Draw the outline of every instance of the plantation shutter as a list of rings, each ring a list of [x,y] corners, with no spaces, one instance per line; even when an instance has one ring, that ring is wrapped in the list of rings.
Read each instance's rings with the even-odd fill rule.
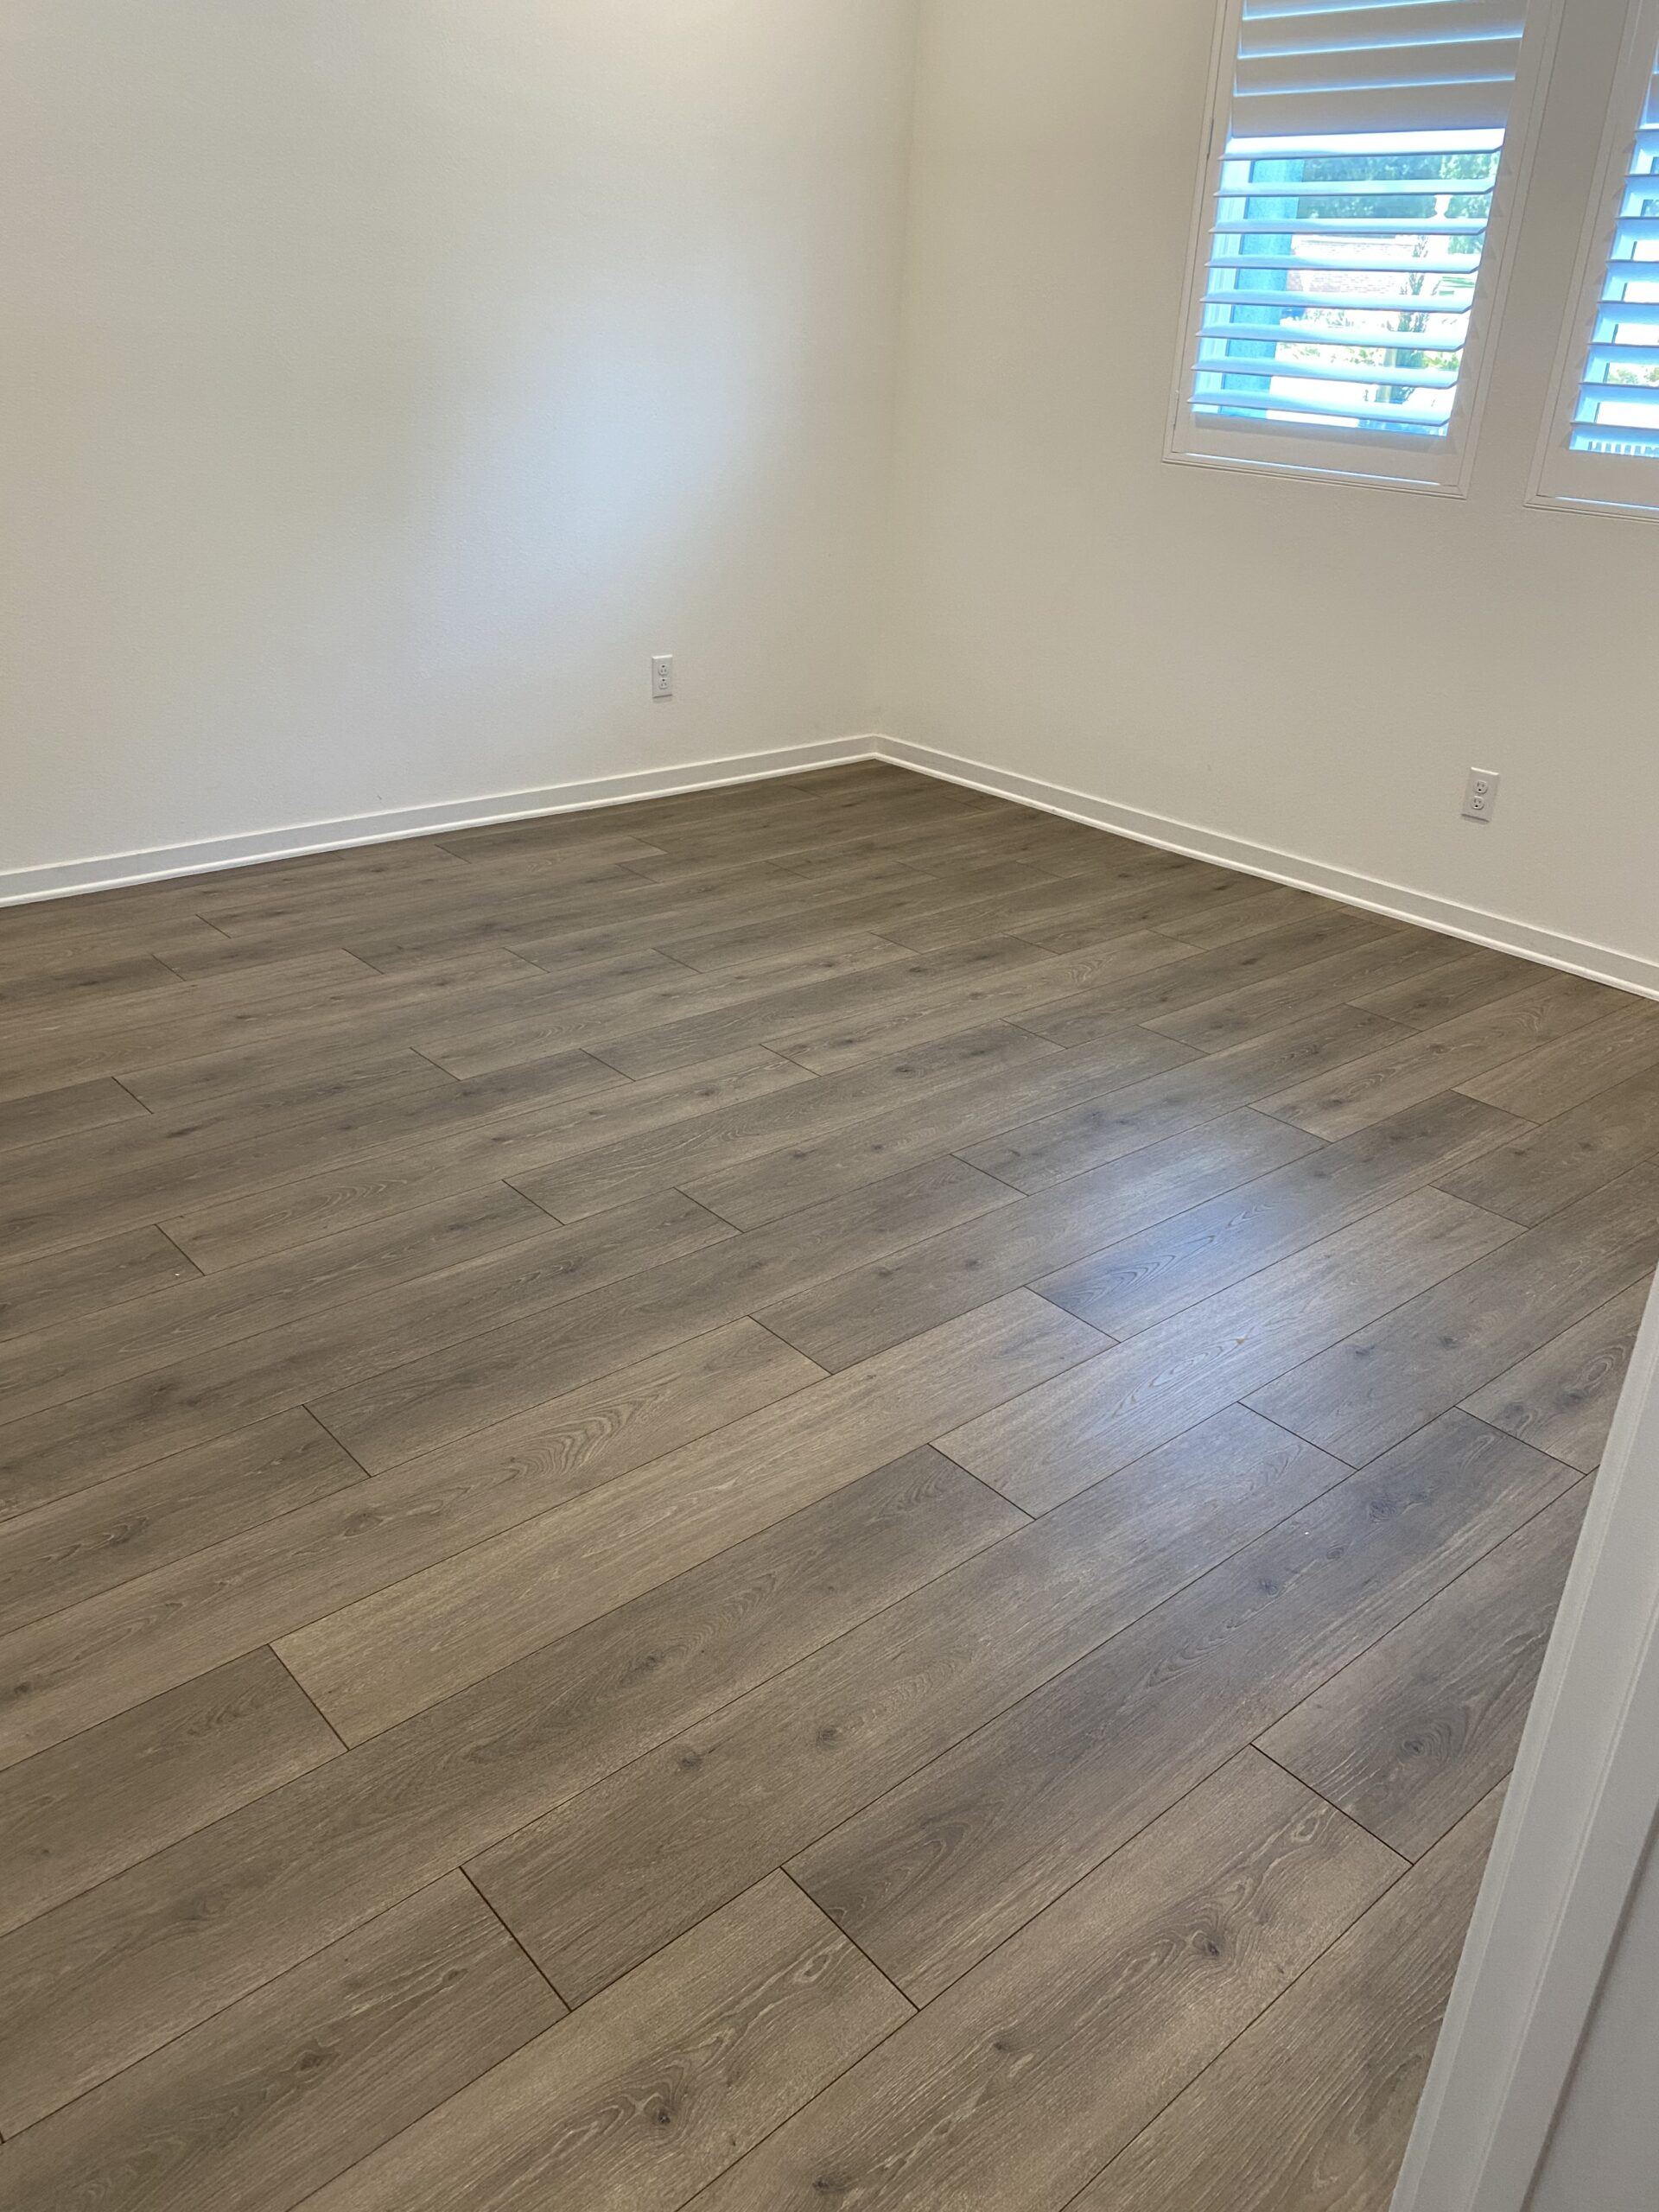
[[[1599,309],[1579,389],[1570,444],[1578,452],[1639,457],[1659,456],[1659,59],[1657,54],[1647,84],[1630,161],[1617,185],[1618,212],[1601,290]]]
[[[1246,0],[1237,60],[1231,131],[1236,138],[1440,129],[1500,130],[1507,124],[1525,26],[1522,0]]]
[[[1293,455],[1286,442],[1357,440],[1363,448],[1440,445],[1447,453],[1476,335],[1488,240],[1528,30],[1527,0],[1236,0],[1225,111],[1211,179],[1204,288],[1191,318],[1182,421],[1186,449],[1245,459],[1264,451],[1281,464],[1319,466]],[[1361,472],[1438,484],[1455,473],[1452,459],[1369,457],[1362,448],[1348,466]]]

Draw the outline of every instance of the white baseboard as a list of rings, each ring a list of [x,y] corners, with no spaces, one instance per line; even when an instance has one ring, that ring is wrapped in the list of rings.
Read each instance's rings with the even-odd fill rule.
[[[883,734],[873,741],[876,756],[934,777],[1113,831],[1139,842],[1230,868],[1658,999],[1659,963],[1419,891],[1096,798]]]
[[[1145,812],[882,734],[830,739],[718,760],[231,836],[83,861],[0,872],[0,906],[218,871],[255,862],[397,840],[766,779],[874,757],[1160,848],[1208,861],[1659,999],[1659,963],[1196,826]]]
[[[216,871],[252,863],[444,832],[774,778],[874,756],[875,740],[860,735],[815,741],[762,753],[528,791],[309,823],[86,860],[0,872],[0,906]]]

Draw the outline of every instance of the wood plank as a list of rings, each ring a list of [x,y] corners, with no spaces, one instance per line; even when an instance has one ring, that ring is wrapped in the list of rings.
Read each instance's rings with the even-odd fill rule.
[[[1287,1026],[1262,1039],[1208,1056],[1174,1071],[1127,1086],[1108,1100],[1038,1120],[963,1149],[961,1157],[1018,1189],[1031,1194],[1166,1135],[1198,1125],[1274,1090],[1294,1072],[1331,1067],[1372,1050],[1396,1028],[1358,1010],[1339,1007]]]
[[[1590,1313],[1650,1274],[1659,1257],[1659,1167],[1645,1166],[1516,1238],[1449,1280],[1427,1288],[1262,1389],[1247,1389],[1257,1409],[1356,1465],[1362,1464],[1512,1367]]]
[[[626,1357],[640,1357],[727,1322],[813,1281],[826,1279],[1012,1201],[1008,1189],[952,1158],[933,1162],[764,1228],[726,1237],[722,1252],[689,1252],[585,1297],[558,1316],[543,1311],[474,1338],[456,1338],[416,1361],[308,1400],[325,1424],[372,1472],[520,1411]],[[566,1234],[578,1237],[634,1210],[620,1209]]]
[[[1390,932],[1299,967],[1154,1017],[1152,1027],[1211,1052],[1258,1037],[1319,1007],[1347,1003],[1393,1020],[1384,1001],[1390,988],[1414,994],[1453,963],[1456,956],[1450,940],[1398,927]]]
[[[1659,1154],[1659,1078],[1645,1074],[1628,1079],[1541,1127],[1525,1123],[1512,1141],[1445,1179],[1445,1187],[1452,1193],[1530,1227]]]
[[[0,1804],[0,1930],[13,1929],[264,1793],[340,1755],[339,1741],[272,1654],[261,1650],[210,1673],[31,1759],[10,1776]]]
[[[1242,1396],[1273,1418],[1282,1395],[1271,1381],[1294,1369],[1306,1373],[1324,1349],[1514,1240],[1515,1228],[1431,1190],[1407,1198],[1103,1353],[1070,1373],[941,1437],[942,1450],[1030,1510],[1046,1510]],[[1351,1442],[1350,1427],[1335,1414],[1327,1424]],[[1294,1432],[1332,1448],[1301,1426]],[[1334,1455],[1361,1465],[1361,1458],[1338,1449]]]
[[[1354,911],[1327,906],[1298,922],[1217,947],[1176,964],[1079,997],[1074,1003],[1052,1007],[1030,1023],[1038,1033],[1070,1049],[1090,1045],[1103,1027],[1128,1019],[1148,1024],[1180,1008],[1196,1005],[1254,982],[1310,966],[1325,956],[1388,939],[1394,925]],[[1169,924],[1179,935],[1180,922],[1177,916]]]
[[[165,1213],[162,1225],[207,1273],[241,1264],[423,1205],[450,1200],[494,1179],[519,1182],[552,1163],[632,1131],[645,1133],[677,1118],[701,1116],[808,1082],[803,1071],[760,1049],[733,1059],[652,1082],[626,1081],[544,1105],[517,1103],[440,1135],[367,1152],[334,1169]]]
[[[130,2212],[286,2212],[429,2109],[540,2036],[563,2012],[558,2000],[461,1876],[453,1872],[0,2149],[0,2205],[13,2212],[67,2212],[96,2201]]]
[[[0,1629],[7,1630],[73,1605],[365,1480],[363,1471],[307,1412],[301,1408],[19,1516],[5,1522],[0,1562]]]
[[[441,1268],[557,1234],[543,1211],[517,1191],[497,1182],[473,1191],[459,1202],[408,1211],[365,1230],[349,1231],[309,1247],[303,1254],[282,1255],[211,1279],[200,1275],[60,1327],[12,1338],[0,1345],[0,1422],[21,1420],[31,1413],[318,1314],[337,1305],[378,1297]]]
[[[791,1155],[818,1139],[879,1117],[910,1125],[930,1104],[948,1134],[965,1101],[978,1096],[1023,1097],[1065,1058],[1054,1049],[1006,1024],[966,1029],[941,1045],[880,1060],[826,1080],[779,1087],[728,1110],[675,1118],[652,1130],[632,1130],[513,1176],[515,1185],[556,1218],[575,1221],[656,1190],[684,1189],[786,1147]],[[883,1172],[890,1175],[911,1162],[901,1159]],[[953,1148],[942,1141],[925,1158]],[[814,1201],[808,1194],[791,1212]]]
[[[1039,1293],[1116,1338],[1128,1338],[1292,1255],[1309,1243],[1398,1200],[1497,1145],[1516,1125],[1512,1119],[1449,1092],[1327,1148],[1319,1147],[1206,1203],[1196,1177],[1188,1186],[1191,1202],[1184,1210],[1051,1274],[1035,1279]]]
[[[1222,1190],[1229,1190],[1314,1147],[1317,1141],[1245,1110],[1127,1156],[872,1265],[760,1309],[764,1324],[828,1369],[838,1369],[1033,1279],[1047,1270]]]
[[[1599,1467],[1649,1294],[1649,1281],[1643,1277],[1621,1294],[1465,1401],[1468,1411],[1588,1473]]]
[[[51,1329],[128,1300],[199,1279],[200,1271],[159,1228],[147,1227],[46,1254],[0,1269],[0,1340]]]
[[[1329,1140],[1337,1140],[1452,1086],[1516,1113],[1521,1109],[1505,1100],[1517,1094],[1478,1079],[1526,1054],[1529,1046],[1570,1037],[1576,1053],[1580,1033],[1589,1031],[1588,1048],[1594,1050],[1594,1027],[1607,1019],[1615,995],[1580,977],[1564,975],[1497,998],[1474,1013],[1413,1032],[1408,1040],[1345,1064],[1337,1073],[1308,1077],[1262,1101],[1263,1109]]]
[[[594,1045],[601,1057],[632,1077],[659,1074],[751,1045],[785,1039],[804,1024],[815,1025],[856,1009],[861,1017],[877,1010],[918,1010],[953,999],[975,982],[1046,964],[1040,951],[1018,939],[1004,938],[930,954],[902,953],[887,966],[852,977],[771,990],[715,1010],[647,1026],[642,1024],[616,1025]]]
[[[884,1608],[988,1538],[1003,1508],[925,1455],[850,1487],[469,1691],[251,1803],[0,1940],[0,2128],[18,2131],[147,2055],[713,1708]]]
[[[1652,1001],[1611,994],[1618,1010],[1580,1039],[1551,1043],[1508,1066],[1468,1082],[1463,1086],[1471,1095],[1533,1121],[1548,1121],[1571,1109],[1633,1075],[1653,1078],[1659,1069],[1659,1009]]]
[[[823,1650],[516,1834],[473,1862],[474,1878],[564,1993],[577,2002],[970,1733],[1334,1483],[1343,1471],[1262,1422],[1233,1410],[1096,1491],[1026,1529]]]
[[[957,1083],[906,1106],[861,1120],[813,1142],[810,1131],[798,1129],[795,1141],[716,1173],[683,1176],[679,1186],[740,1227],[759,1226],[921,1160],[957,1148],[972,1135],[1017,1116],[1090,1096],[1139,1078],[1154,1068],[1175,1065],[1147,1033],[1127,1029],[1113,1046],[1084,1054],[1065,1054],[1033,1039],[1039,1058],[1006,1075]]]
[[[1394,2190],[1497,1824],[1497,1792],[1381,1900],[1112,2161],[1068,2212],[1385,2212]]]
[[[1541,977],[1535,963],[1495,950],[1473,944],[1459,949],[1455,939],[1429,938],[1446,956],[1424,974],[1366,994],[1358,1002],[1409,1027],[1429,1027],[1475,1013],[1510,992],[1536,986]]]
[[[316,1501],[200,1547],[160,1542],[164,1564],[0,1638],[0,1680],[13,1694],[0,1709],[0,1764],[73,1732],[478,1542],[531,1519],[817,1378],[817,1369],[749,1322],[617,1374],[435,1457],[370,1482],[333,1442]],[[183,1456],[182,1481],[197,1485],[228,1457],[219,1446]],[[105,1489],[130,1487],[133,1478],[66,1502],[95,1512]],[[547,1637],[558,1633],[550,1589],[542,1599]]]
[[[674,2212],[908,2018],[910,2007],[781,1874],[773,1875],[622,1983],[451,2099],[311,2201],[307,2212],[439,2212],[464,2202],[470,2212],[499,2212],[531,2204],[628,2207],[628,2212]]]
[[[807,2212],[830,2196],[876,2207],[929,2203],[963,2212],[1057,2212],[1390,1885],[1398,1861],[1255,1753],[1247,1753],[1059,1903],[956,1990],[918,2015],[707,2190],[698,2212]]]
[[[1389,1459],[1341,1484],[1046,1686],[789,1864],[796,1878],[916,2002],[933,1997],[1189,1789],[1574,1483],[1571,1471],[1455,1413]]]
[[[29,1146],[111,1123],[144,1117],[149,1110],[139,1099],[110,1077],[99,1077],[46,1091],[12,1097],[0,1103],[0,1152]]]
[[[429,1344],[434,1351],[512,1315],[529,1317],[637,1269],[660,1268],[676,1255],[731,1236],[729,1227],[674,1192],[569,1230],[550,1224],[545,1235],[519,1237],[461,1264],[445,1266],[378,1294],[306,1317],[0,1427],[0,1506],[19,1511],[155,1461],[383,1371]],[[583,1374],[569,1374],[564,1388],[606,1370],[597,1346]],[[696,1319],[658,1339],[663,1347],[699,1332]],[[493,1415],[488,1406],[472,1427],[486,1426]]]
[[[810,1362],[791,1362],[789,1394],[664,1456],[628,1487],[600,1501],[576,1523],[566,1510],[518,1521],[507,1533],[395,1582],[382,1574],[372,1594],[283,1638],[277,1647],[284,1661],[343,1737],[358,1742],[568,1631],[601,1608],[750,1533],[782,1510],[824,1495],[920,1446],[965,1400],[992,1401],[1033,1364],[1047,1373],[1093,1348],[1080,1327],[1069,1331],[1029,1296],[1018,1296],[822,1381]],[[667,1560],[660,1529],[669,1521]]]
[[[1259,1747],[1408,1859],[1418,1859],[1504,1780],[1513,1764],[1567,1574],[1579,1539],[1590,1486],[1581,1482],[1567,1491],[1259,1738]]]

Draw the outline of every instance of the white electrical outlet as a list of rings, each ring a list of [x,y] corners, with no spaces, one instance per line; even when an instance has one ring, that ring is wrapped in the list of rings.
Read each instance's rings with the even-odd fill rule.
[[[1497,772],[1472,769],[1469,773],[1462,810],[1465,818],[1484,822],[1493,819],[1497,802],[1500,778]]]
[[[658,699],[671,698],[674,692],[674,661],[672,654],[652,656],[651,665],[652,697]]]

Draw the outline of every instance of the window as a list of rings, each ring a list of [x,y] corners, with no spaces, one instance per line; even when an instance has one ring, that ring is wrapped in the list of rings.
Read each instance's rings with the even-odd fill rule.
[[[1534,494],[1554,503],[1659,510],[1659,0],[1637,0],[1604,149],[1592,228],[1586,238],[1566,354],[1561,364]]]
[[[1538,92],[1556,22],[1551,0],[1230,0],[1224,16],[1169,456],[1362,477],[1427,490],[1461,490],[1466,474],[1483,354],[1495,320]]]

